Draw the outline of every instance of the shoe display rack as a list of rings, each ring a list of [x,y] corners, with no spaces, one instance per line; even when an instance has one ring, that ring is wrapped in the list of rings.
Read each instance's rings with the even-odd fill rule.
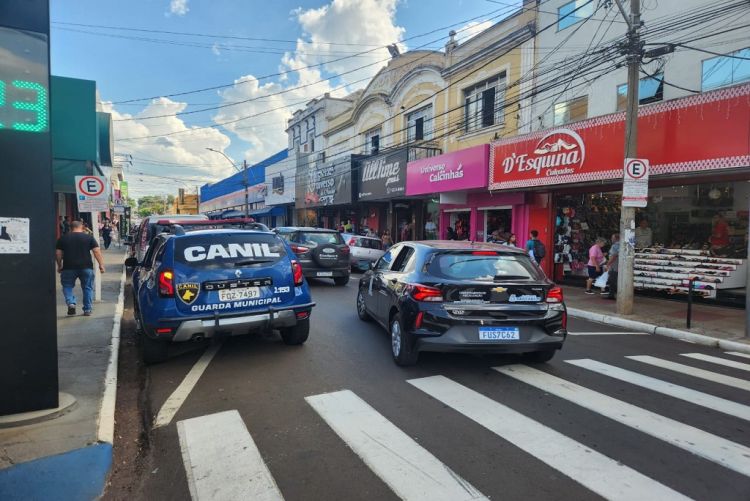
[[[690,280],[695,279],[693,292],[697,296],[710,299],[716,298],[717,289],[745,287],[746,263],[743,259],[716,257],[711,256],[709,251],[703,250],[656,248],[636,249],[634,260],[634,285],[635,289],[659,291],[671,294],[688,294]]]

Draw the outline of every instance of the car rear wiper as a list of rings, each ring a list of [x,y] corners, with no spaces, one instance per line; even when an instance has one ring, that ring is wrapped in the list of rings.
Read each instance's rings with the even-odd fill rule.
[[[255,264],[259,264],[273,262],[273,260],[271,259],[258,259],[256,260],[248,260],[236,262],[234,264],[235,267],[250,265]]]
[[[514,275],[495,275],[493,280],[496,281],[508,279],[526,279],[530,278],[528,276]]]

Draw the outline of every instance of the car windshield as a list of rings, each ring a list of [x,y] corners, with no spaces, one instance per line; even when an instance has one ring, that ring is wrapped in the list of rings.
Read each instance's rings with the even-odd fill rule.
[[[344,244],[344,241],[339,233],[329,232],[300,232],[298,239],[299,243],[312,246],[331,244],[338,245]]]
[[[543,280],[544,276],[540,269],[532,263],[528,256],[520,254],[507,254],[478,251],[471,252],[454,252],[437,254],[427,265],[427,272],[436,277],[457,280],[486,281],[490,282],[505,280]]]

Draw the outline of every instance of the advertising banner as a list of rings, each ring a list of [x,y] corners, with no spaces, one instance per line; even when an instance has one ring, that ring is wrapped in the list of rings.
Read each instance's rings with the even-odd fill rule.
[[[750,93],[750,84],[746,84],[678,99],[642,106],[639,111],[638,157],[649,159],[651,176],[744,167],[750,164],[750,108],[747,104]],[[625,114],[617,113],[575,123],[563,128],[557,128],[493,142],[490,147],[490,190],[518,189],[527,187],[623,179]]]
[[[352,156],[346,156],[324,163],[312,162],[308,164],[302,163],[297,170],[296,189],[297,193],[295,202],[297,208],[312,208],[348,204],[352,202],[352,179],[351,174]]]
[[[406,168],[408,160],[408,148],[404,148],[400,150],[364,159],[359,162],[358,185],[358,199],[362,201],[387,199],[404,196],[406,188]]]
[[[489,158],[489,145],[486,144],[436,156],[409,162],[407,166],[407,173],[406,194],[409,196],[479,188],[486,188]]]

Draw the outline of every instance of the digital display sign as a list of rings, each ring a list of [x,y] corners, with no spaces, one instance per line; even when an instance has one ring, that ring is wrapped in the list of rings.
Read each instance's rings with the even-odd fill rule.
[[[4,27],[0,27],[0,134],[4,130],[13,130],[34,133],[44,133],[49,131],[49,94],[48,83],[49,77],[48,48],[48,37],[43,34]]]

